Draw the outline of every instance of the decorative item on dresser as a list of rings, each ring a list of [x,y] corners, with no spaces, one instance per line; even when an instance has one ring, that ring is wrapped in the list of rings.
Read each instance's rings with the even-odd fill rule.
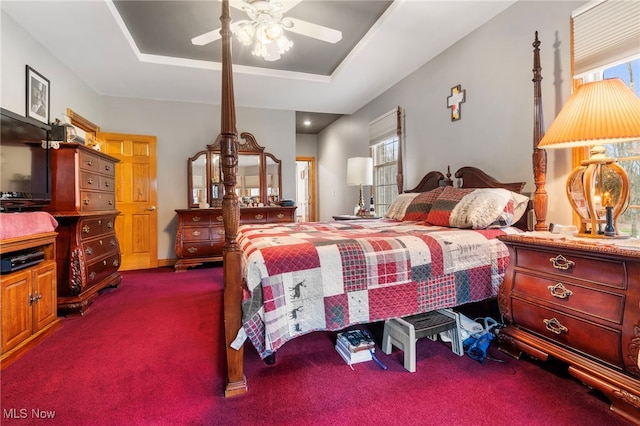
[[[175,244],[175,251],[178,259],[175,265],[176,272],[183,271],[190,267],[201,265],[206,262],[223,261],[222,253],[224,242],[224,228],[222,212],[222,208],[209,208],[205,209],[180,209],[176,210],[178,217],[178,227]],[[240,224],[291,223],[295,221],[295,212],[297,207],[285,207],[272,206],[268,207],[249,207],[241,208],[240,219]]]
[[[115,221],[118,214],[115,205],[115,164],[119,160],[77,143],[64,143],[57,149],[51,151],[52,181],[52,192],[51,203],[46,209],[59,221],[57,243],[58,285],[58,312],[63,313],[85,314],[91,303],[98,297],[98,291],[110,286],[118,287],[122,281],[118,271],[121,259],[119,246],[115,231]]]
[[[510,261],[498,298],[499,307],[507,326],[500,331],[500,349],[517,357],[523,352],[542,360],[554,357],[568,364],[570,373],[587,385],[602,391],[610,400],[612,410],[634,423],[640,423],[640,254],[637,249],[625,249],[622,243],[615,245],[595,244],[585,238],[553,238],[554,234],[539,234],[539,238],[531,234],[499,236],[509,249]]]
[[[38,257],[30,266],[22,265],[17,270],[2,274],[0,279],[1,353],[0,361],[2,369],[60,326],[56,311],[56,232],[48,232],[5,238],[4,233],[0,243],[0,256],[5,260],[13,256],[39,253]],[[3,215],[2,220],[21,219],[22,213]],[[32,229],[40,225],[31,221]]]

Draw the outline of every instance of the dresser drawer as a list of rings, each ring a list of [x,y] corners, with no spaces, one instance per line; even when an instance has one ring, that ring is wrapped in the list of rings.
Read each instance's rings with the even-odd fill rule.
[[[210,238],[210,228],[201,226],[192,226],[188,227],[183,227],[183,239],[185,242],[190,241],[208,241]]]
[[[210,222],[211,215],[207,212],[203,210],[195,210],[193,211],[185,212],[181,214],[183,221],[183,226],[209,226]]]
[[[81,191],[80,194],[80,211],[96,211],[111,210],[115,209],[115,195],[112,193],[99,192],[87,191]]]
[[[258,224],[267,223],[267,219],[268,213],[262,210],[260,211],[249,211],[252,209],[249,209],[241,211],[240,216],[240,224]]]
[[[100,167],[101,161],[98,156],[97,156],[85,151],[79,151],[79,166],[80,170],[91,171],[91,172],[100,173],[101,171]]]
[[[111,161],[100,158],[99,159],[99,172],[103,174],[112,177],[116,176],[115,175],[115,164]]]
[[[80,189],[99,190],[101,185],[101,176],[95,172],[85,171],[81,171],[79,185]]]
[[[564,277],[568,277],[611,286],[617,288],[626,289],[627,273],[625,262],[623,261],[590,258],[569,254],[562,254],[561,252],[532,250],[526,248],[516,247],[516,267],[530,269],[542,272],[556,274]]]
[[[554,305],[559,309],[565,312],[571,311],[575,314],[602,319],[617,324],[622,324],[624,312],[625,299],[624,295],[587,287],[583,285],[575,284],[565,280],[561,281],[553,279],[553,280],[527,273],[516,271],[512,294],[518,297],[526,299],[531,298],[537,298]]]
[[[267,223],[290,222],[294,222],[294,217],[293,217],[295,210],[277,210],[275,211],[267,211]]]
[[[183,258],[189,258],[210,257],[221,256],[222,251],[224,243],[224,237],[218,241],[196,242],[186,242],[183,244],[182,255]]]
[[[106,235],[102,238],[93,239],[82,243],[82,250],[85,256],[85,260],[90,263],[92,259],[95,259],[101,257],[104,255],[117,249],[118,245],[117,240],[115,234]]]
[[[621,332],[613,328],[600,326],[591,322],[582,320],[564,313],[513,298],[512,303],[513,320],[519,327],[527,329],[553,341],[620,368],[622,368],[621,351]]]
[[[119,252],[115,252],[104,258],[91,263],[87,262],[86,267],[87,286],[91,287],[117,271],[120,265],[120,256]]]
[[[81,239],[84,240],[92,238],[106,234],[114,233],[114,217],[101,217],[99,218],[83,219],[79,221],[79,227],[80,231]]]

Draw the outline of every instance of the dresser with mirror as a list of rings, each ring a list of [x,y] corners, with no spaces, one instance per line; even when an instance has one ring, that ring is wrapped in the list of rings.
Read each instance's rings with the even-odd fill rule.
[[[187,209],[177,209],[178,225],[175,243],[176,260],[175,271],[183,271],[190,267],[197,266],[210,262],[222,261],[222,253],[224,242],[224,229],[222,211],[222,199],[224,195],[224,186],[222,182],[220,146],[220,136],[215,142],[188,159],[187,166],[188,174]],[[281,161],[272,154],[266,152],[251,133],[243,132],[238,140],[238,158],[236,190],[240,203],[240,224],[286,223],[295,221],[295,206],[282,206],[281,198],[282,190]]]

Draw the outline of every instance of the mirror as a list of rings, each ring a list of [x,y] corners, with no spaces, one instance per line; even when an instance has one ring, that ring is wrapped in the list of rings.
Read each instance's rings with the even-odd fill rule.
[[[282,190],[281,183],[281,161],[271,154],[264,152],[264,147],[259,145],[252,134],[244,132],[238,142],[238,164],[236,190],[241,206],[275,205],[279,202]],[[220,208],[224,191],[220,166],[220,136],[214,143],[207,146],[207,150],[199,152],[188,160],[188,208],[196,208],[207,205]]]

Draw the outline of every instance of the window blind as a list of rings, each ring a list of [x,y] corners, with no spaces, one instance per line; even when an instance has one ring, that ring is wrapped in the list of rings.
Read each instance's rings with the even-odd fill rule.
[[[618,63],[640,54],[640,1],[605,0],[591,3],[572,14],[574,70],[574,78],[580,78],[583,74],[595,71],[605,66],[609,66],[613,63]]]
[[[369,145],[371,146],[390,138],[396,136],[401,133],[401,129],[398,128],[399,125],[398,120],[398,113],[401,107],[397,107],[369,123],[369,135],[370,141]]]

